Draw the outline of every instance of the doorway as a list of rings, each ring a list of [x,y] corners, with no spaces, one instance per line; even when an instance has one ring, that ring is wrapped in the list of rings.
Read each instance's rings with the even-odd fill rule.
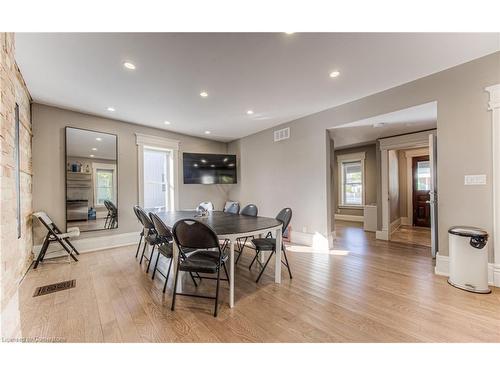
[[[413,214],[413,226],[419,227],[430,228],[431,222],[429,201],[430,203],[430,160],[428,154],[427,156],[413,157],[412,160],[412,165],[413,187],[412,192]]]

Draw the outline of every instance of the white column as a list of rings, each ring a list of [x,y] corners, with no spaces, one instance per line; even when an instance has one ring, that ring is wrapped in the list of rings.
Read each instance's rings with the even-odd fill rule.
[[[381,201],[382,209],[382,226],[381,231],[377,230],[376,235],[377,239],[385,240],[389,240],[389,196],[388,191],[389,187],[388,180],[388,149],[381,149],[381,175],[382,203]]]
[[[491,238],[490,243],[493,248],[494,254],[493,282],[495,286],[500,286],[500,84],[496,84],[485,89],[490,94],[488,109],[492,111],[492,173],[493,207],[493,232]]]

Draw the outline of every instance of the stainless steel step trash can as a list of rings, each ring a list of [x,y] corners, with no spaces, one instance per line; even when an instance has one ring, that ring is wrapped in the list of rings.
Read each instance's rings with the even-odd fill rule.
[[[449,277],[448,281],[452,286],[472,292],[479,293],[490,293],[491,291],[488,286],[488,233],[479,228],[464,226],[455,226],[448,229],[449,237]]]

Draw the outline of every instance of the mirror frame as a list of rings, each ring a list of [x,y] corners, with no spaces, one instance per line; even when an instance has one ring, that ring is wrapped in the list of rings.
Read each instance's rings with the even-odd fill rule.
[[[108,229],[106,228],[95,229],[80,231],[82,233],[102,231],[109,230],[115,230],[119,228],[119,219],[120,211],[118,201],[119,203],[119,197],[118,180],[119,176],[118,157],[118,136],[117,134],[94,130],[92,129],[80,128],[72,126],[65,126],[64,131],[64,151],[65,155],[64,170],[64,196],[65,218],[65,231],[67,232],[68,225],[67,216],[67,170],[68,160],[67,143],[68,129],[72,129],[92,132],[115,136],[116,169],[116,205],[118,212],[117,227]]]

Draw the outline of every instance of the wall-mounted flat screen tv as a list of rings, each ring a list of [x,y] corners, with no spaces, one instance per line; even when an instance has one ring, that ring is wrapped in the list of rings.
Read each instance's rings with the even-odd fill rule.
[[[237,184],[237,178],[236,155],[222,154],[183,153],[183,162],[184,184]]]

